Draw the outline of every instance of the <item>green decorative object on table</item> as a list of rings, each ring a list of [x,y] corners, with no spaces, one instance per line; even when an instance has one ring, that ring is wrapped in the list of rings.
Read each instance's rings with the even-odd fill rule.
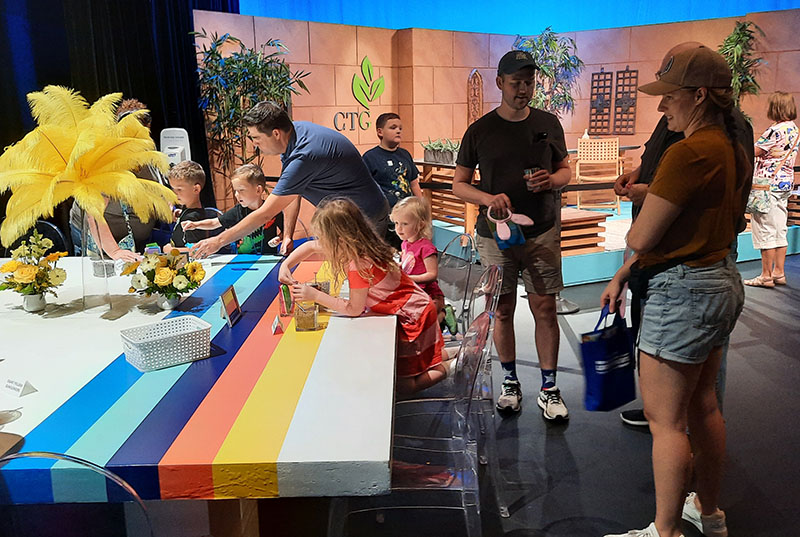
[[[49,292],[56,296],[55,288],[63,284],[67,276],[65,269],[57,267],[57,263],[60,258],[66,256],[67,252],[53,252],[48,254],[49,250],[53,248],[53,242],[36,231],[11,252],[12,259],[0,267],[0,273],[8,274],[0,285],[0,290],[10,289],[23,295],[23,306],[26,311],[34,312],[43,310],[46,304],[44,295]]]
[[[128,293],[138,293],[149,297],[154,294],[159,296],[158,305],[163,309],[173,309],[179,301],[181,294],[197,288],[205,277],[205,270],[199,262],[184,263],[184,258],[176,249],[169,254],[145,254],[143,261],[126,264],[122,272],[122,276],[131,275],[131,286]]]

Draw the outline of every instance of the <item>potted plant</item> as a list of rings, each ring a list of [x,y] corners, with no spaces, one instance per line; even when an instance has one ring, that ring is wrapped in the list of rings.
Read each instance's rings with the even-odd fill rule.
[[[49,238],[45,238],[36,229],[27,241],[23,240],[18,248],[11,251],[12,259],[0,267],[0,273],[8,274],[0,285],[0,290],[10,289],[23,295],[23,307],[25,311],[34,312],[43,310],[46,304],[45,294],[50,293],[56,296],[55,288],[64,283],[67,275],[65,269],[57,267],[58,260],[67,255],[67,252],[58,252],[46,253],[55,246]]]
[[[282,57],[289,51],[279,39],[269,39],[257,49],[247,48],[240,39],[227,33],[220,36],[215,33],[209,35],[203,30],[192,33],[202,41],[197,45],[198,67],[200,89],[199,106],[204,114],[214,170],[228,177],[236,167],[251,162],[258,154],[248,142],[247,131],[241,120],[251,106],[263,100],[270,100],[278,103],[289,109],[292,95],[308,89],[303,80],[309,73],[298,70],[293,72]],[[226,56],[225,48],[231,44],[238,46],[238,50]],[[231,189],[226,181],[226,193]]]
[[[122,276],[132,275],[129,293],[138,293],[149,297],[154,294],[158,296],[158,305],[163,309],[172,309],[180,302],[181,294],[197,288],[205,277],[205,271],[201,264],[195,261],[186,263],[186,257],[175,249],[168,254],[146,254],[141,262],[128,263],[123,267]]]
[[[533,57],[538,67],[535,72],[534,91],[530,106],[551,112],[559,116],[566,112],[574,112],[574,101],[573,92],[577,85],[577,80],[584,66],[583,62],[577,55],[577,46],[573,38],[559,37],[549,25],[539,36],[517,36],[512,48],[529,52]]]
[[[757,70],[763,59],[754,55],[757,40],[756,31],[764,36],[764,32],[755,23],[747,21],[746,22],[736,21],[734,29],[724,40],[717,51],[724,56],[732,71],[732,85],[735,105],[739,109],[741,96],[746,95],[758,95],[760,91],[760,86],[756,80]]]
[[[424,161],[426,162],[453,165],[455,163],[460,146],[460,141],[447,139],[438,139],[431,142],[430,137],[427,143],[421,142],[424,152]]]

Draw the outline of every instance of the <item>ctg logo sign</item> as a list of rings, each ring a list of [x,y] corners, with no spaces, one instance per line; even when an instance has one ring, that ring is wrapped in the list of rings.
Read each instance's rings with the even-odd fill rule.
[[[356,130],[356,125],[363,130],[370,128],[370,103],[378,99],[385,89],[385,83],[384,76],[374,79],[374,68],[366,55],[361,62],[361,73],[354,73],[352,81],[352,92],[356,101],[367,110],[359,112],[337,112],[334,116],[334,126],[337,131]]]

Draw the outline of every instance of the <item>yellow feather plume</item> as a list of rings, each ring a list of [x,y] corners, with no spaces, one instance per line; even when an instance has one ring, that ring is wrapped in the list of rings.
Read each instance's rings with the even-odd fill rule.
[[[122,97],[117,93],[104,96],[91,106],[75,91],[57,86],[46,86],[43,91],[29,94],[28,98],[38,127],[4,152],[0,159],[0,192],[10,189],[12,193],[7,210],[7,216],[0,232],[0,239],[6,247],[33,226],[38,218],[51,215],[56,205],[71,197],[88,213],[97,220],[104,221],[103,214],[108,198],[124,202],[145,222],[154,217],[169,222],[172,217],[171,206],[178,200],[172,191],[154,182],[138,178],[130,171],[143,166],[153,166],[163,171],[167,169],[166,156],[156,150],[147,128],[143,127],[134,113],[117,123],[113,110]]]

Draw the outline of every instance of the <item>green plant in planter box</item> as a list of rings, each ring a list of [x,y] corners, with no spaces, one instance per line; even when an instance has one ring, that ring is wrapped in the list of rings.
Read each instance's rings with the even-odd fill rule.
[[[217,157],[218,171],[229,177],[233,169],[254,159],[258,153],[252,151],[242,119],[251,106],[263,100],[274,101],[289,109],[292,95],[308,90],[303,80],[309,73],[298,70],[293,72],[282,57],[289,51],[278,39],[269,39],[257,49],[247,48],[239,38],[226,34],[220,36],[215,33],[209,35],[203,30],[191,33],[204,41],[197,48],[200,89],[199,106],[203,112],[212,153]],[[226,56],[223,52],[226,44],[238,45],[238,49]]]
[[[527,51],[533,56],[538,68],[535,73],[534,92],[530,106],[551,112],[559,116],[566,112],[572,113],[574,109],[574,99],[573,94],[580,74],[584,67],[584,63],[577,55],[577,45],[573,39],[559,36],[548,26],[539,36],[517,36],[513,46],[514,49]]]
[[[455,141],[448,139],[438,139],[431,142],[430,137],[427,143],[421,141],[420,145],[425,149],[425,155],[424,160],[428,162],[450,164],[454,164],[456,157],[461,145],[460,141]]]

